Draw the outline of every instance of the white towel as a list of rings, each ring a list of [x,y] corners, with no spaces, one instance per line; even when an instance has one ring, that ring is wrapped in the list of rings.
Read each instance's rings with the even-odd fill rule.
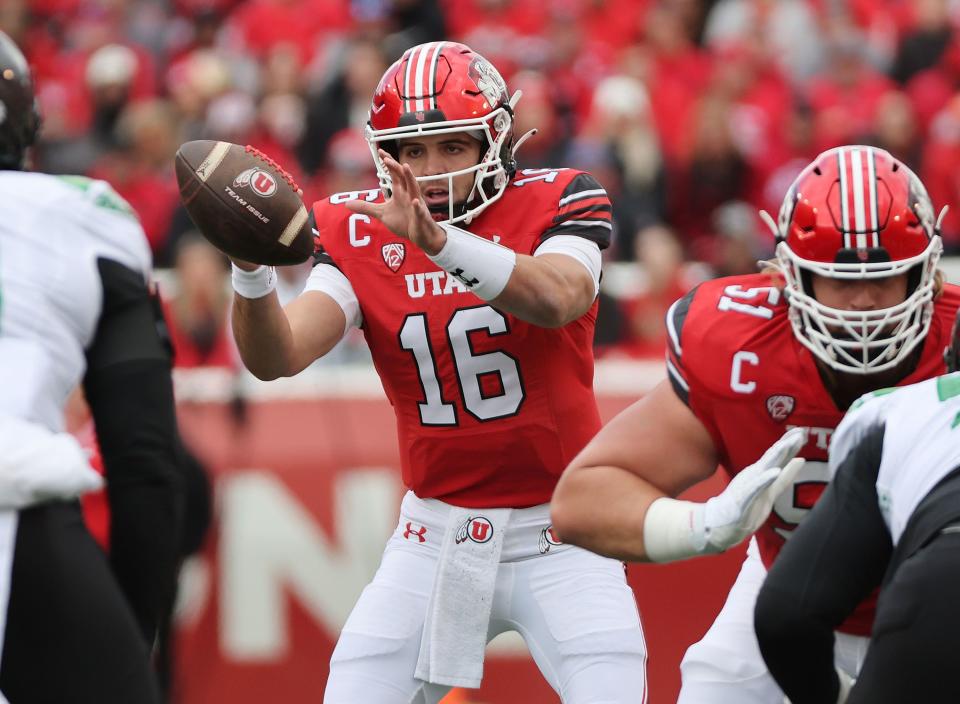
[[[511,509],[474,509],[454,508],[449,512],[432,594],[425,621],[415,676],[421,680],[442,685],[475,688],[480,687],[491,610],[504,535]]]
[[[103,486],[103,479],[89,464],[86,453],[72,436],[66,433],[55,433],[43,426],[7,415],[0,415],[0,509],[19,509],[49,500],[70,499]]]

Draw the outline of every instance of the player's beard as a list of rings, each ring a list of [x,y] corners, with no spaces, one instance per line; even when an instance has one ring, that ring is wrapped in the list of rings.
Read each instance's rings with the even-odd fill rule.
[[[855,374],[834,370],[818,359],[816,363],[820,377],[839,410],[846,411],[852,403],[864,394],[880,389],[894,386],[915,370],[923,349],[922,341],[905,359],[895,366],[883,371],[867,374]]]

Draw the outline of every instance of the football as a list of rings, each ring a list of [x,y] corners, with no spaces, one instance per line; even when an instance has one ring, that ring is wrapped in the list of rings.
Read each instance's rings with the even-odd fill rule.
[[[175,164],[181,200],[192,220],[206,239],[223,252],[235,258],[259,264],[276,265],[296,264],[305,261],[312,255],[314,248],[307,212],[301,198],[302,193],[289,174],[274,161],[253,147],[212,140],[197,140],[185,143],[176,151]]]

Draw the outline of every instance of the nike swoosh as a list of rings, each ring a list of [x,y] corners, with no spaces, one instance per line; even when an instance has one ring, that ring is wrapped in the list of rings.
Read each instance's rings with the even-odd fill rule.
[[[371,107],[371,111],[375,114],[377,114],[382,111],[385,107],[385,103],[381,103],[379,107],[375,106],[375,105]]]

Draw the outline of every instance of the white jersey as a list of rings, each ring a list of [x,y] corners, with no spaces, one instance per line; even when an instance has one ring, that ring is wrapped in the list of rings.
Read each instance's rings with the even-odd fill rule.
[[[0,412],[37,422],[57,432],[63,427],[63,402],[83,378],[86,367],[85,352],[95,337],[104,295],[98,268],[99,259],[111,260],[148,277],[151,266],[149,244],[134,212],[105,182],[79,177],[62,177],[14,171],[0,171]]]
[[[880,431],[883,435],[881,462],[876,482],[880,511],[896,546],[915,509],[933,487],[960,464],[960,371],[908,386],[874,392],[863,397],[853,405],[838,427],[831,441],[830,466],[831,478],[864,436]]]

